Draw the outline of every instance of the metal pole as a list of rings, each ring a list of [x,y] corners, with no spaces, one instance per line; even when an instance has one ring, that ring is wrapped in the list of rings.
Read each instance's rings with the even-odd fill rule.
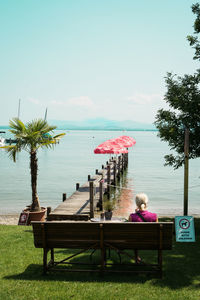
[[[186,128],[185,131],[184,152],[184,157],[185,155],[184,164],[184,215],[188,215],[188,180],[189,162],[189,129]]]

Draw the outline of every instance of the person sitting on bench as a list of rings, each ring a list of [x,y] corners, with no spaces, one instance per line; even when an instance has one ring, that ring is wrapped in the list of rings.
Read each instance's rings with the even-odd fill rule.
[[[135,213],[131,213],[129,217],[129,222],[158,222],[158,218],[156,213],[152,213],[147,210],[148,197],[147,195],[143,193],[138,193],[140,194],[137,194],[135,199],[136,205]],[[138,264],[142,263],[141,259],[138,255],[138,250],[135,250],[135,262]]]

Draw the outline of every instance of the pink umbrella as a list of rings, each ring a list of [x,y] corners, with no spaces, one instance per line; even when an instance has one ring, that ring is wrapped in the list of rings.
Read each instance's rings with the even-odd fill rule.
[[[129,136],[121,136],[117,138],[116,137],[115,141],[121,144],[122,145],[124,146],[122,147],[127,147],[125,148],[131,147],[136,144],[136,143],[135,139]]]
[[[97,147],[95,148],[94,153],[97,154],[113,154],[128,153],[127,149],[125,148],[132,147],[136,142],[134,138],[127,136],[120,136],[120,137],[112,139],[110,139],[101,144]]]
[[[128,150],[123,147],[121,147],[121,146],[117,144],[115,146],[113,143],[113,145],[107,141],[101,144],[97,147],[94,149],[94,153],[97,154],[115,154],[128,153]]]
[[[106,146],[104,145],[113,146],[120,146],[121,148],[125,148],[132,147],[136,143],[135,139],[131,138],[133,137],[125,136],[121,136],[113,139],[110,139],[106,141],[102,144],[100,145]]]

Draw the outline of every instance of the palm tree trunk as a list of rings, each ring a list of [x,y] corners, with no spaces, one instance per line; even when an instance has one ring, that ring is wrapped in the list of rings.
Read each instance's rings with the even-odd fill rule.
[[[32,196],[31,212],[32,211],[39,211],[41,210],[39,201],[37,193],[37,179],[38,163],[37,154],[35,150],[31,150],[30,157],[30,162],[31,178]]]

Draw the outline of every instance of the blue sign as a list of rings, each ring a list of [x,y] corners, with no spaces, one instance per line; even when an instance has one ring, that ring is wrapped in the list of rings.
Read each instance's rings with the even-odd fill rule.
[[[195,237],[194,222],[194,218],[191,216],[176,216],[175,219],[176,240],[178,242],[195,242]]]

